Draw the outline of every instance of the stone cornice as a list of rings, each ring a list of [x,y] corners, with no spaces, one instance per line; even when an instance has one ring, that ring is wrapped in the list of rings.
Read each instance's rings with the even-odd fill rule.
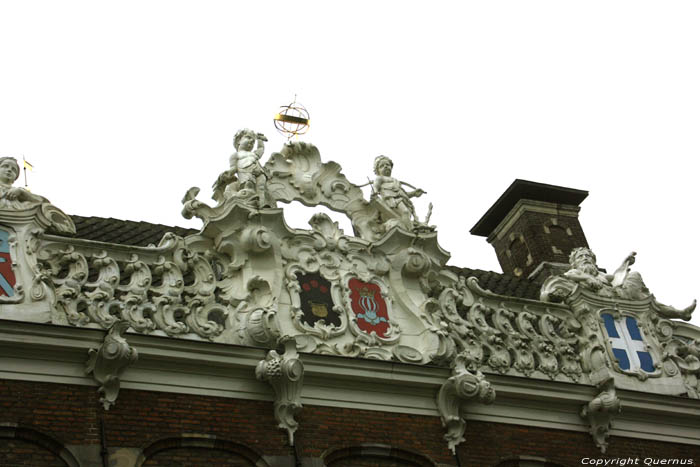
[[[268,349],[132,334],[126,334],[129,344],[138,350],[139,360],[125,370],[121,378],[121,389],[135,389],[272,401],[275,395],[269,385],[255,379],[255,367],[266,355]],[[450,376],[448,368],[314,354],[299,354],[305,370],[301,400],[304,406],[328,406],[438,416],[435,397],[439,389]],[[89,349],[100,346],[106,331],[71,327],[0,320],[0,378],[96,386],[95,381],[84,373],[84,365]],[[490,374],[485,374],[498,395],[493,405],[471,404],[465,408],[467,420],[524,425],[584,432],[589,429],[578,416],[578,408],[598,394],[595,386]],[[619,390],[617,395],[623,403],[623,411],[615,420],[611,435],[700,445],[697,422],[700,418],[700,403],[693,399]]]

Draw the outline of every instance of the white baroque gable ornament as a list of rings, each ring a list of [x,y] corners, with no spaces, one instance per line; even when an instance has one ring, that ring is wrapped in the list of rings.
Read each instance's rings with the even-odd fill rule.
[[[700,345],[668,318],[689,318],[695,304],[681,311],[658,303],[637,274],[628,270],[635,257],[632,253],[612,276],[600,273],[591,250],[575,250],[571,270],[544,282],[540,301],[496,294],[479,286],[479,280],[445,266],[450,255],[439,246],[435,229],[417,218],[411,199],[424,192],[392,177],[390,159],[378,156],[368,199],[363,196],[362,186],[349,182],[336,162],[323,162],[317,148],[304,142],[288,143],[264,163],[264,136],[247,129],[237,133],[229,166],[216,180],[213,207],[197,199],[198,187],[189,189],[183,200],[183,215],[203,220],[201,231],[183,238],[168,232],[157,246],[135,247],[51,235],[47,230],[61,216],[46,218],[44,199],[17,206],[0,202],[0,255],[13,274],[8,296],[0,294],[1,318],[107,329],[121,323],[128,332],[274,349],[294,341],[294,352],[336,355],[456,368],[438,399],[451,448],[461,440],[464,414],[454,408],[473,396],[463,388],[487,388],[491,374],[598,386],[599,397],[588,405],[584,415],[601,448],[617,409],[615,388],[700,398]],[[282,205],[294,201],[310,206],[322,205],[350,217],[354,235],[343,231],[326,214],[313,214],[308,229],[292,229],[285,223]],[[278,382],[273,371],[269,380],[291,395],[275,414],[287,432],[293,435],[301,385],[291,378]],[[270,354],[266,368],[288,357]],[[6,179],[16,175],[10,167]]]
[[[219,299],[229,303],[226,321],[232,327],[214,339],[221,341],[274,347],[282,339],[295,338],[300,351],[426,363],[436,355],[441,339],[425,323],[430,319],[422,306],[426,298],[420,284],[424,274],[438,275],[449,255],[437,245],[435,228],[417,220],[410,198],[424,194],[423,190],[404,191],[407,185],[391,176],[392,161],[382,155],[375,160],[376,179],[370,182],[373,193],[369,201],[364,198],[361,186],[349,182],[336,162],[322,162],[319,152],[313,145],[301,142],[287,143],[279,153],[273,153],[266,163],[262,164],[264,136],[249,130],[240,130],[233,141],[236,151],[230,160],[230,168],[219,176],[214,186],[215,207],[195,199],[199,188],[190,188],[183,200],[183,215],[200,217],[204,223],[201,232],[186,239],[188,247],[209,257],[218,273]],[[326,214],[315,214],[309,221],[311,230],[291,229],[286,225],[279,202],[286,203],[297,201],[309,206],[321,205],[349,216],[356,236],[347,235]]]

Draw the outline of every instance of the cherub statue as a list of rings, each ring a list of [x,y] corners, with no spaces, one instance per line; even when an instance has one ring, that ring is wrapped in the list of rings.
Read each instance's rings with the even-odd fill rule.
[[[425,225],[417,220],[414,206],[410,199],[427,193],[421,189],[414,187],[391,176],[393,167],[393,163],[390,158],[380,155],[374,160],[374,171],[376,177],[372,184],[372,190],[371,201],[375,201],[378,205],[385,231],[397,225],[411,231],[416,224]],[[407,192],[401,186],[413,187],[413,191]]]
[[[220,175],[213,187],[214,191],[213,198],[219,202],[227,198],[237,198],[256,203],[258,207],[262,207],[266,204],[265,187],[268,176],[260,163],[261,158],[264,152],[264,143],[268,139],[261,133],[256,133],[249,129],[242,129],[235,134],[233,143],[235,151],[229,158],[230,169]]]
[[[0,210],[15,211],[19,211],[28,210],[40,206],[41,208],[39,216],[43,218],[45,223],[50,226],[55,231],[61,233],[75,233],[75,227],[73,221],[64,213],[59,209],[52,205],[49,200],[39,195],[34,194],[23,188],[12,186],[19,176],[20,170],[19,165],[15,158],[11,157],[2,157],[0,160]]]
[[[681,310],[657,302],[644,283],[641,276],[638,272],[630,272],[630,266],[635,263],[636,252],[631,252],[613,274],[604,274],[597,266],[595,254],[588,248],[574,248],[569,256],[570,269],[561,275],[549,277],[542,285],[540,299],[544,301],[555,302],[562,302],[573,292],[577,285],[594,292],[598,295],[604,297],[615,297],[628,300],[642,300],[651,296],[660,314],[669,318],[681,318],[688,321],[696,305],[695,299],[689,307]]]

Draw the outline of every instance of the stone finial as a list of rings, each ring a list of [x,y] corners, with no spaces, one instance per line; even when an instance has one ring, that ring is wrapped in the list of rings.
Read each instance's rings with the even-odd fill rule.
[[[605,453],[608,445],[607,438],[609,437],[613,418],[621,412],[621,402],[616,393],[614,383],[614,379],[611,378],[598,387],[602,390],[596,397],[582,407],[580,415],[589,422],[589,429],[596,445],[600,449],[602,453]]]
[[[98,391],[101,396],[100,400],[105,410],[109,410],[111,406],[115,404],[120,388],[120,378],[125,369],[136,361],[138,357],[137,351],[129,345],[123,335],[129,327],[129,323],[125,321],[118,321],[110,328],[99,349],[90,349],[85,371],[87,375],[92,373],[93,377],[100,385]]]
[[[294,446],[294,434],[299,424],[293,417],[302,410],[301,397],[304,369],[302,361],[298,357],[295,340],[291,338],[284,342],[285,352],[281,355],[274,350],[269,351],[265,359],[260,361],[256,367],[255,372],[257,380],[269,382],[275,393],[274,408],[275,418],[278,423],[278,427],[287,431],[290,445]]]
[[[481,372],[471,373],[466,367],[466,359],[461,353],[457,358],[451,376],[441,387],[437,396],[437,404],[442,423],[447,432],[445,436],[450,450],[454,453],[456,446],[465,440],[464,435],[466,424],[464,417],[460,410],[463,402],[475,401],[490,405],[495,399],[495,391]]]

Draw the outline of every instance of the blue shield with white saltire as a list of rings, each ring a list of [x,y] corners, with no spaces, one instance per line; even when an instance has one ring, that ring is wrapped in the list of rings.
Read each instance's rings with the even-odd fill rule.
[[[12,269],[12,262],[10,254],[9,241],[9,232],[8,232],[0,228],[0,296],[5,296],[12,297],[14,294],[14,287],[16,283],[15,275]]]
[[[630,371],[636,371],[641,370],[650,373],[655,372],[654,361],[645,344],[636,319],[631,316],[624,316],[619,320],[615,320],[612,314],[604,313],[600,315],[603,318],[605,330],[612,348],[613,353],[618,362],[620,369]]]

